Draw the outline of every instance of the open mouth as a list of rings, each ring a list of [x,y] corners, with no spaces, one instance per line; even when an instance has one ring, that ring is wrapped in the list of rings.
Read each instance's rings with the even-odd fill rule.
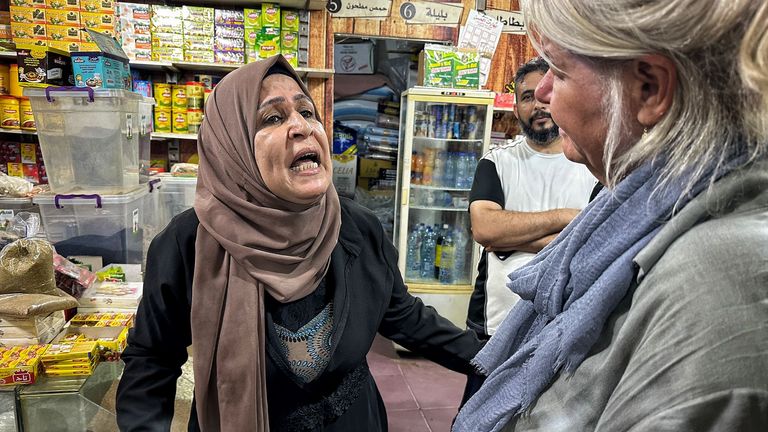
[[[293,161],[290,168],[294,172],[299,173],[308,170],[315,169],[319,167],[320,159],[319,155],[315,152],[311,151],[306,151],[299,154]]]

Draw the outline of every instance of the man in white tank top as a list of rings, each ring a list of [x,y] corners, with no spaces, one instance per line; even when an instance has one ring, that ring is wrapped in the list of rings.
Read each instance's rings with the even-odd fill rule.
[[[507,274],[527,263],[534,255],[555,238],[589,201],[590,194],[597,181],[584,165],[571,162],[563,155],[562,142],[557,125],[552,121],[547,104],[535,100],[534,93],[535,87],[550,67],[543,59],[537,58],[521,66],[515,75],[516,114],[523,133],[510,142],[488,152],[478,163],[470,196],[470,213],[473,239],[485,248],[478,266],[478,275],[469,307],[467,325],[485,339],[492,335],[519,297],[506,288]]]

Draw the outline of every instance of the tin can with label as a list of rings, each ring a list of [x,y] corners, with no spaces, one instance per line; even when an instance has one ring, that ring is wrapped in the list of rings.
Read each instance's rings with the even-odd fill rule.
[[[173,85],[172,92],[172,101],[174,110],[187,110],[187,100],[186,85]]]
[[[30,101],[28,97],[22,97],[19,102],[20,106],[20,129],[34,131],[36,130],[36,125]]]
[[[0,96],[0,127],[8,129],[20,129],[20,108],[19,101],[16,97],[10,96]]]
[[[203,96],[197,97],[198,96],[192,97],[188,96],[187,99],[187,109],[190,110],[202,110],[203,106]]]
[[[190,81],[186,83],[186,92],[187,98],[198,97],[202,98],[204,93],[205,88],[202,82]]]
[[[172,127],[173,133],[180,133],[182,134],[189,132],[188,125],[187,110],[173,110],[172,121]]]
[[[172,88],[170,84],[160,83],[154,83],[154,95],[156,102],[156,107],[167,108],[172,108]]]
[[[201,109],[193,110],[191,109],[187,111],[188,129],[188,133],[195,134],[199,132],[199,129],[202,122],[203,114]]]
[[[154,132],[169,133],[172,131],[171,123],[172,121],[171,109],[163,109],[155,108],[154,119],[155,117],[154,128]]]

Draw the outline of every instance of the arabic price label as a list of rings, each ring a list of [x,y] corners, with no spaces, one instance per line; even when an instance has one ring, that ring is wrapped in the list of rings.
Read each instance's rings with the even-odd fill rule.
[[[443,25],[450,26],[456,25],[460,23],[464,7],[460,5],[446,3],[423,1],[413,1],[403,3],[400,8],[400,14],[407,24]]]
[[[334,18],[384,18],[389,17],[391,9],[392,0],[329,0],[325,8],[331,13]]]

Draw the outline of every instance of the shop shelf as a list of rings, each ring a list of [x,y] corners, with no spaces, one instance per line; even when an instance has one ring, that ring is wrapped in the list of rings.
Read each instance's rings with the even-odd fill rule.
[[[438,138],[418,136],[414,136],[413,139],[414,142],[452,142],[475,143],[481,143],[485,140],[483,138],[475,139],[458,139],[442,138]]]
[[[178,139],[197,140],[197,134],[188,134],[168,133],[164,133],[152,132],[152,138],[157,140],[162,139]]]
[[[12,134],[33,135],[37,135],[37,131],[32,131],[17,129],[8,129],[0,128],[0,133]]]
[[[431,186],[417,185],[411,184],[411,188],[417,190],[421,189],[422,190],[432,190],[447,191],[464,192],[468,192],[472,189],[464,188],[454,188],[439,186]]]

